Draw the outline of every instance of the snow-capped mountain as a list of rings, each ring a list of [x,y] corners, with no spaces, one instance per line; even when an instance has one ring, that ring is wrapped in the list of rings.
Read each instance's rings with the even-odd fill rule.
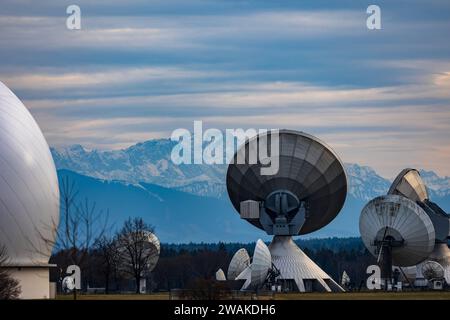
[[[87,176],[108,180],[118,180],[133,183],[146,182],[197,195],[222,198],[226,195],[225,179],[226,171],[226,165],[175,165],[171,160],[171,152],[176,143],[168,139],[157,139],[137,144],[125,149],[108,151],[88,150],[79,145],[75,145],[64,148],[53,148],[52,152],[57,168],[71,170]],[[379,176],[374,169],[356,164],[346,164],[347,174],[349,178],[349,194],[360,200],[367,201],[379,195],[386,193],[392,181]],[[440,177],[432,171],[421,170],[421,174],[429,189],[431,194],[441,197],[450,195],[450,177]]]
[[[52,150],[60,179],[67,175],[76,185],[81,199],[89,199],[102,208],[108,208],[111,220],[116,225],[121,225],[130,215],[143,217],[157,228],[159,236],[167,242],[182,243],[192,241],[251,241],[263,235],[250,225],[241,222],[227,197],[225,183],[226,165],[174,165],[170,158],[172,149],[175,143],[166,139],[138,143],[126,149],[109,151],[88,150],[79,145]],[[314,237],[342,237],[359,235],[358,224],[359,214],[368,200],[387,192],[391,181],[378,175],[374,169],[356,164],[346,164],[346,169],[349,180],[349,191],[345,205],[338,216],[326,227],[307,236]],[[450,208],[450,177],[441,177],[430,171],[421,171],[421,175],[429,187],[432,200],[437,202],[447,212]]]
[[[450,177],[447,176],[443,177],[439,177],[434,171],[419,170],[422,178],[427,186],[430,193],[430,197],[437,196],[442,197],[450,195]]]
[[[198,195],[220,197],[224,194],[225,188],[223,183],[226,170],[226,165],[175,165],[171,160],[171,152],[176,143],[168,139],[159,139],[136,144],[126,149],[109,151],[88,150],[79,145],[56,149],[52,147],[52,153],[57,169],[68,169],[89,176],[106,180],[118,180],[133,183],[146,182]]]
[[[382,177],[375,172],[375,170],[370,167],[366,166],[362,166],[355,164],[345,164],[348,178],[349,182],[349,193],[358,199],[367,201],[387,192],[391,183],[390,181]]]

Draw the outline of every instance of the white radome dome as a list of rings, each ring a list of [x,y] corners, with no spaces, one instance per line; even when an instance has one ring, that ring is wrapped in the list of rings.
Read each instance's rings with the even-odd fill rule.
[[[44,266],[48,264],[51,253],[56,236],[56,232],[59,221],[59,192],[57,174],[48,144],[36,122],[23,103],[0,81],[0,245],[5,247],[9,258],[8,262],[12,266]]]

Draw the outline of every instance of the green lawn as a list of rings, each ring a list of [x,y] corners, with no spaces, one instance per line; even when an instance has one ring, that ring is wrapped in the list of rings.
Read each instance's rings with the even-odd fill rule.
[[[431,292],[401,292],[397,293],[391,292],[368,292],[352,293],[302,293],[276,294],[274,298],[277,300],[450,300],[450,292],[446,291],[444,292],[435,291]],[[78,294],[77,299],[80,300],[169,300],[169,293],[156,293],[154,294],[91,294],[87,295],[83,294]],[[70,295],[58,295],[56,300],[72,300],[74,296]],[[271,299],[268,296],[261,296],[260,299],[262,300]]]

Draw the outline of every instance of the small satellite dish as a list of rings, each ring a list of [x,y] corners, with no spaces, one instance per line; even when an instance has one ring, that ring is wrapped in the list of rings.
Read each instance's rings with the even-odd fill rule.
[[[429,198],[426,186],[423,181],[419,173],[416,169],[407,168],[401,171],[392,184],[387,194],[394,195],[400,195],[405,197],[415,202],[423,202]]]
[[[216,280],[219,281],[225,281],[228,279],[226,279],[224,271],[221,269],[219,269],[216,273]]]
[[[231,260],[228,270],[228,279],[231,280],[235,280],[238,275],[242,273],[250,264],[250,257],[246,249],[242,248],[243,249],[240,249],[236,252]]]
[[[278,279],[282,280],[289,290],[310,291],[344,291],[341,287],[336,283],[310,259],[304,254],[292,240],[292,236],[307,234],[322,228],[335,218],[344,205],[347,191],[347,178],[343,164],[335,152],[321,140],[306,133],[290,130],[273,130],[258,135],[250,139],[240,147],[228,167],[226,182],[229,197],[235,209],[243,219],[274,237],[269,248],[272,257],[273,268],[270,269],[268,282],[274,283]],[[248,279],[244,286],[248,286],[255,274],[251,272],[254,262],[235,279]],[[267,175],[263,174],[264,162],[273,165],[273,161],[277,161],[279,170]],[[261,145],[267,148],[267,157],[255,162],[255,153],[261,154]],[[256,277],[261,278],[263,274]]]
[[[427,283],[422,272],[426,261],[434,261],[444,266],[450,265],[450,251],[447,244],[447,239],[450,234],[450,216],[435,203],[430,200],[427,189],[417,169],[408,168],[401,171],[392,184],[387,196],[377,198],[368,203],[361,214],[360,221],[360,230],[364,243],[371,253],[377,256],[378,262],[382,268],[382,277],[389,281],[388,272],[388,262],[380,263],[382,256],[391,256],[383,260],[389,260],[402,267],[415,265],[415,274],[414,267],[408,268],[401,268],[403,275],[410,283],[413,279],[416,286],[422,286]],[[397,224],[395,229],[391,224]]]
[[[345,287],[349,285],[351,281],[350,278],[345,270],[344,269],[341,279],[341,284],[344,288]]]
[[[62,288],[63,292],[67,292],[65,293],[72,292],[75,288],[75,279],[71,276],[65,276],[62,282]]]
[[[445,276],[445,271],[442,265],[435,261],[429,261],[425,262],[422,266],[422,273],[425,279],[430,280],[435,280],[435,279],[439,280],[444,278]]]
[[[124,260],[125,264],[132,265],[131,259],[133,258],[127,253],[126,247],[129,245],[133,246],[131,243],[134,241],[138,241],[142,240],[143,242],[142,248],[143,248],[142,256],[147,258],[147,267],[145,271],[149,272],[153,271],[156,266],[159,259],[160,253],[160,242],[156,235],[149,231],[143,231],[142,238],[141,236],[137,237],[129,236],[119,240],[121,243],[118,250]],[[136,246],[139,248],[139,245]],[[138,240],[134,239],[138,238]]]
[[[389,250],[391,255],[392,263],[397,266],[409,266],[414,265],[426,259],[434,248],[435,234],[432,222],[422,208],[412,201],[404,197],[396,195],[379,196],[371,201],[363,208],[360,218],[359,227],[363,242],[370,252],[379,260],[384,250]]]
[[[271,255],[269,249],[265,243],[260,239],[259,239],[256,244],[254,253],[252,263],[237,276],[235,280],[246,280],[241,290],[245,290],[251,287],[257,288],[262,286],[266,280],[270,270],[272,267],[272,260]]]

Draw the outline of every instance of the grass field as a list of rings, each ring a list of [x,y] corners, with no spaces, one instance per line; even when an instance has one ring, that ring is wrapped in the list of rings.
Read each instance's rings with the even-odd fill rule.
[[[302,293],[276,294],[274,297],[275,300],[450,300],[450,292],[446,291],[446,292],[433,291],[434,292],[362,292],[356,293],[352,292],[346,293]],[[78,294],[77,299],[80,300],[169,300],[169,293],[157,293],[155,294],[108,294],[92,294],[86,295],[82,294]],[[58,295],[56,300],[73,300],[73,295]],[[260,299],[264,300],[271,299],[267,296],[261,296]]]
[[[435,291],[431,292],[366,292],[330,293],[306,293],[302,294],[298,293],[276,295],[275,299],[280,300],[450,300],[450,292],[442,292]]]

